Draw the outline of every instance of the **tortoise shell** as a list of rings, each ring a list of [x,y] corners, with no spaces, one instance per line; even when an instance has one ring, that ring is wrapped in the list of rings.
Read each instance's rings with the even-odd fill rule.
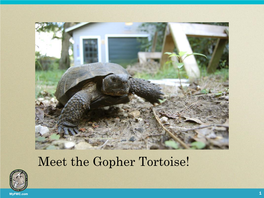
[[[61,104],[65,105],[70,98],[77,92],[81,90],[88,82],[92,82],[96,83],[101,81],[104,77],[110,74],[125,74],[129,76],[130,76],[128,72],[121,66],[117,64],[111,63],[90,63],[92,64],[88,64],[70,67],[63,75],[58,83],[57,88],[55,94],[56,97]]]

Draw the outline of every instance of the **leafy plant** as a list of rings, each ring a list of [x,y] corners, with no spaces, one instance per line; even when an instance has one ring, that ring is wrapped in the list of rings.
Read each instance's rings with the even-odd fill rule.
[[[178,74],[180,81],[180,86],[182,87],[181,81],[180,70],[184,65],[183,60],[192,55],[197,55],[202,56],[206,58],[208,57],[203,54],[199,53],[193,53],[181,52],[180,50],[179,54],[177,54],[174,52],[166,52],[163,54],[168,54],[170,59],[170,60],[165,63],[167,64],[171,64],[171,63],[176,66],[177,72],[178,70]]]

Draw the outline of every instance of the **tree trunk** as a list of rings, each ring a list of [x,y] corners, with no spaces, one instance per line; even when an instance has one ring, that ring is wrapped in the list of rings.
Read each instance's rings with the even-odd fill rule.
[[[70,67],[70,61],[69,52],[70,42],[69,40],[71,36],[67,33],[66,34],[65,29],[71,27],[73,24],[69,22],[65,22],[64,24],[62,36],[62,43],[61,56],[59,64],[59,69],[66,69]]]

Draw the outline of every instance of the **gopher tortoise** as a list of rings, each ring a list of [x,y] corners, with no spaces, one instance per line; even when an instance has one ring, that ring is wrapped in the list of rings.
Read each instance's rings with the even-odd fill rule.
[[[62,110],[57,124],[59,133],[67,135],[71,134],[74,135],[78,133],[78,122],[85,112],[91,108],[95,108],[125,103],[129,102],[129,94],[135,94],[143,98],[153,104],[155,103],[159,103],[159,99],[163,99],[161,89],[160,87],[145,80],[131,77],[127,71],[120,65],[112,63],[92,63],[83,65],[70,67],[63,75],[58,83],[55,95],[60,105],[65,107]]]

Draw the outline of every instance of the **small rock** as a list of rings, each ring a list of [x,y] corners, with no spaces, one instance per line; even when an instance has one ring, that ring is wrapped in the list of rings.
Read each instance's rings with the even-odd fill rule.
[[[75,136],[67,135],[67,136],[66,140],[70,142],[72,142],[76,140],[77,135]]]
[[[160,146],[156,144],[154,144],[150,146],[150,149],[153,150],[160,149]]]
[[[128,117],[128,114],[126,113],[123,114],[124,117]]]
[[[114,119],[115,123],[118,124],[120,120],[121,119],[117,117],[117,118]]]
[[[168,118],[164,116],[159,120],[163,123],[167,123],[168,122]]]
[[[129,113],[129,116],[132,118],[136,118],[140,116],[140,112],[137,110],[135,111],[133,111]]]
[[[135,128],[135,130],[141,133],[145,130],[142,128]]]
[[[66,149],[70,149],[74,147],[75,146],[75,142],[65,142],[64,145],[65,150]]]
[[[82,142],[78,143],[76,146],[75,144],[75,149],[78,150],[85,150],[93,148],[92,145],[86,142]]]
[[[43,135],[49,132],[49,131],[48,127],[44,126],[41,126],[39,133],[42,135]]]
[[[49,106],[50,105],[50,101],[48,100],[44,100],[41,102],[45,105],[43,106]]]
[[[64,144],[68,141],[64,140],[55,140],[57,141],[53,141],[52,144],[52,145],[59,146],[60,149],[64,149]]]
[[[136,139],[133,135],[129,140],[130,141],[134,142]]]
[[[140,103],[144,103],[145,101],[145,100],[139,97],[137,98]]]
[[[39,133],[41,128],[41,125],[36,125],[35,128],[35,133]]]
[[[56,98],[52,98],[51,97],[50,102],[55,103],[57,103],[58,102]]]
[[[105,106],[107,107],[103,107],[104,110],[109,110],[110,106]]]
[[[43,98],[38,98],[37,100],[41,102],[45,99]]]
[[[130,106],[126,104],[124,104],[122,108],[125,110],[130,109]]]
[[[139,122],[143,121],[143,119],[141,118],[136,118],[136,121]]]

